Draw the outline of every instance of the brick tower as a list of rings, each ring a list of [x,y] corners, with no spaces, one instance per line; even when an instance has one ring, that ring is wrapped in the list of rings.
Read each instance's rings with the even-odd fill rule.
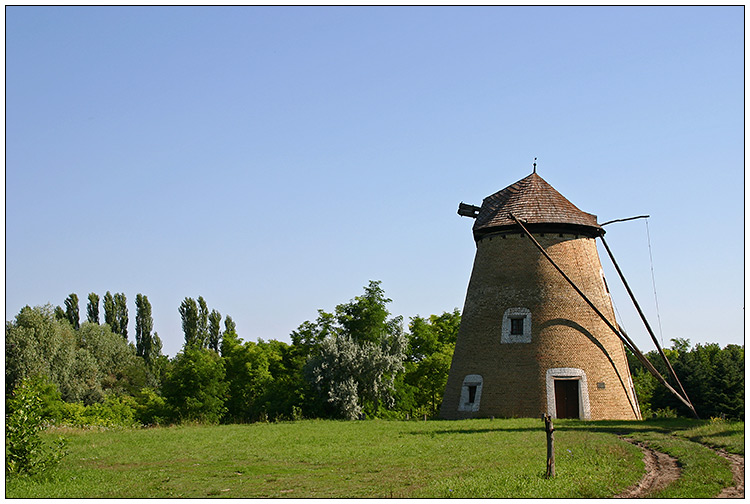
[[[512,216],[518,218],[551,258],[612,323],[616,325],[613,308],[594,240],[605,233],[594,215],[581,211],[538,175],[535,170],[531,175],[484,199],[481,208],[461,203],[458,214],[475,218],[473,233],[477,249],[440,416],[447,419],[482,417],[536,417],[548,413],[554,418],[609,419],[641,419],[622,342],[544,256]]]

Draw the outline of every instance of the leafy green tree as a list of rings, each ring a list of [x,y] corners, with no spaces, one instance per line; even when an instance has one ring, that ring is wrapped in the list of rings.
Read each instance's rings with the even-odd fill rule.
[[[454,345],[450,344],[446,344],[438,350],[421,360],[407,378],[416,388],[415,398],[417,399],[417,404],[426,406],[430,411],[432,416],[436,415],[442,402],[442,396],[444,392],[450,367],[454,349]]]
[[[336,321],[335,316],[322,310],[318,310],[318,317],[314,322],[308,321],[303,322],[298,328],[291,333],[291,340],[296,350],[305,360],[318,350],[320,345],[324,340],[337,334]]]
[[[456,309],[452,312],[445,312],[441,315],[432,315],[427,319],[417,316],[410,319],[404,378],[399,382],[400,396],[404,398],[404,404],[399,405],[399,409],[403,411],[407,410],[417,414],[425,414],[436,415],[441,403],[451,362],[460,321],[460,312]]]
[[[14,321],[6,323],[6,395],[24,379],[46,375],[58,390],[63,400],[70,402],[80,401],[89,404],[103,401],[106,395],[120,395],[129,394],[154,381],[148,377],[143,362],[135,357],[135,349],[120,336],[113,333],[106,324],[101,326],[90,322],[84,322],[76,332],[67,321],[59,321],[54,317],[52,306],[32,308],[26,307],[19,312]]]
[[[83,399],[85,403],[90,404],[103,401],[106,395],[130,395],[151,383],[144,361],[136,356],[135,348],[119,335],[114,333],[106,326],[85,322],[78,332],[80,339],[78,351],[81,360],[88,359],[84,356],[87,352],[93,361],[94,373],[87,394]]]
[[[654,409],[652,403],[654,392],[656,388],[661,386],[655,377],[638,363],[636,368],[636,366],[631,365],[633,385],[636,393],[641,414],[643,418],[649,418],[653,413]]]
[[[386,306],[391,300],[386,298],[379,282],[370,280],[363,296],[356,297],[348,303],[336,306],[334,316],[320,311],[316,323],[306,322],[292,335],[293,341],[309,347],[310,353],[305,368],[306,377],[326,401],[344,418],[356,418],[361,414],[377,415],[381,408],[392,408],[394,403],[394,385],[397,374],[402,370],[407,344],[406,338],[403,333],[401,316],[390,318]]]
[[[221,335],[221,314],[216,310],[212,310],[208,317],[208,340],[207,347],[217,352],[219,351]]]
[[[199,339],[198,324],[199,313],[196,301],[192,298],[185,298],[178,309],[182,320],[182,327],[186,346],[202,348],[202,343]]]
[[[67,315],[65,311],[60,306],[56,306],[54,310],[54,315],[57,320],[62,321],[68,321]]]
[[[65,303],[65,310],[66,318],[70,323],[73,328],[77,330],[80,326],[79,307],[79,300],[77,294],[73,293],[66,298]]]
[[[339,333],[350,337],[356,342],[364,342],[379,343],[384,334],[392,334],[399,331],[402,321],[400,316],[389,320],[389,313],[386,307],[392,300],[385,297],[379,281],[370,281],[363,296],[358,296],[348,303],[337,305],[335,311],[336,320],[339,326]]]
[[[172,368],[167,374],[162,387],[165,400],[173,418],[180,421],[190,420],[209,423],[218,423],[226,411],[224,404],[227,391],[227,384],[225,380],[225,369],[221,357],[215,352],[194,346],[186,345],[182,351],[175,357]]]
[[[221,345],[222,354],[226,367],[226,378],[228,386],[227,417],[236,422],[245,422],[259,420],[263,413],[269,413],[264,408],[263,396],[265,391],[272,381],[267,354],[262,347],[252,342],[247,342],[243,344],[234,332],[225,333]]]
[[[99,303],[100,299],[98,295],[92,292],[88,294],[87,317],[87,321],[92,323],[99,324]]]
[[[18,386],[23,379],[39,376],[46,376],[64,392],[63,399],[74,397],[79,393],[73,390],[77,379],[73,368],[76,357],[76,334],[68,322],[59,320],[55,315],[55,309],[50,305],[32,308],[25,305],[11,322],[6,322],[5,343],[5,376],[6,396]]]
[[[319,415],[319,408],[312,401],[316,396],[303,374],[303,363],[298,359],[293,346],[281,341],[273,340],[266,342],[259,340],[257,344],[264,350],[268,361],[268,368],[272,378],[263,391],[263,407],[270,418],[279,419],[297,420],[306,415],[314,417]]]
[[[320,347],[320,352],[308,362],[309,376],[318,389],[344,418],[355,419],[362,413],[367,413],[372,416],[377,415],[381,405],[391,409],[394,403],[393,395],[395,376],[403,367],[403,360],[406,344],[403,334],[397,334],[390,337],[384,337],[379,344],[366,341],[358,343],[348,336],[340,335],[324,340]]]
[[[225,333],[229,333],[232,332],[236,333],[236,325],[232,318],[228,315],[227,315],[224,322],[225,326]]]

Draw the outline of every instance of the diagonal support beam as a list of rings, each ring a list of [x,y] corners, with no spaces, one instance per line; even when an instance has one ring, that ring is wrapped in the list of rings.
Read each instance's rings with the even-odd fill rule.
[[[510,216],[521,228],[531,240],[534,245],[592,309],[602,320],[623,342],[634,354],[649,372],[664,386],[693,412],[696,418],[698,418],[697,413],[691,403],[673,388],[636,346],[632,340],[622,331],[613,325],[607,318],[590,300],[555,262],[516,216],[511,213]]]
[[[656,337],[642,310],[633,293],[611,251],[605,239],[601,236],[601,240],[632,301],[638,312],[659,354],[666,365],[671,376],[679,387],[681,392],[684,397],[690,404],[690,409],[696,412],[684,388],[676,374],[670,362],[660,346]]]

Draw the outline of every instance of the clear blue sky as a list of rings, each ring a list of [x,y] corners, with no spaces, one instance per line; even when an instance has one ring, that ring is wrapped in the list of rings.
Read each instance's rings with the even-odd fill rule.
[[[173,357],[183,343],[178,306],[185,297],[204,296],[210,308],[232,316],[243,339],[288,340],[292,329],[360,293],[369,280],[381,280],[393,314],[408,317],[462,308],[475,252],[470,220],[455,214],[459,201],[480,205],[483,198],[528,175],[537,156],[539,174],[581,209],[608,220],[647,213],[659,309],[657,321],[645,220],[608,225],[607,239],[652,323],[666,343],[678,336],[695,342],[744,343],[744,7],[6,7],[6,321],[25,305],[62,304],[69,293],[78,293],[84,319],[87,293],[124,292],[128,300],[133,340],[136,293],[148,295],[165,352]],[[654,348],[605,256],[601,258],[625,328],[644,351]]]

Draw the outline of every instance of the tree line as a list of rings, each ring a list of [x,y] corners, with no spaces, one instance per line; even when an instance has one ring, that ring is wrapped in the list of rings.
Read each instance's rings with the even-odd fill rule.
[[[744,420],[745,365],[744,356],[744,346],[730,344],[722,349],[717,343],[697,344],[691,348],[690,341],[682,338],[671,339],[672,347],[663,349],[687,394],[701,418],[727,418]],[[632,353],[628,352],[628,359],[643,418],[649,418],[655,416],[680,416],[691,417],[692,413],[685,405],[657,381],[655,377],[647,371],[643,365]],[[669,376],[666,365],[655,349],[645,355],[663,376]]]
[[[387,297],[379,281],[371,281],[360,295],[299,325],[290,335],[291,343],[274,340],[243,341],[232,318],[210,308],[203,297],[184,299],[178,308],[185,340],[179,353],[171,359],[163,355],[160,337],[154,332],[150,303],[145,295],[137,294],[134,343],[127,338],[128,310],[125,294],[107,292],[102,301],[104,320],[99,319],[99,295],[89,294],[85,321],[80,321],[77,295],[70,294],[62,307],[24,307],[13,321],[6,322],[6,404],[15,388],[26,379],[37,378],[45,399],[47,414],[53,421],[75,423],[107,422],[142,424],[164,424],[188,421],[233,423],[306,418],[400,418],[438,416],[461,318],[458,309],[429,317],[411,316],[405,331],[403,318],[389,313]],[[744,346],[730,345],[723,349],[714,343],[692,347],[687,340],[674,339],[672,349],[664,349],[700,416],[744,419]],[[687,409],[661,386],[632,355],[628,358],[643,417],[678,415],[691,416]],[[664,366],[654,350],[646,355],[666,377]]]
[[[46,413],[54,422],[121,421],[145,424],[175,423],[185,421],[216,422],[252,422],[262,420],[310,418],[402,418],[437,414],[447,378],[460,319],[458,310],[428,317],[412,316],[405,332],[402,317],[392,317],[386,306],[390,302],[378,281],[370,281],[363,294],[337,306],[330,313],[319,309],[317,319],[302,323],[291,335],[291,344],[274,340],[242,341],[233,319],[209,307],[204,297],[184,299],[178,308],[185,340],[180,352],[171,359],[163,355],[160,337],[154,332],[150,303],[145,295],[137,294],[134,343],[127,338],[128,308],[124,293],[89,294],[85,321],[81,322],[78,295],[70,294],[62,306],[25,306],[13,320],[6,322],[6,405],[13,392],[24,380],[35,379],[45,399]],[[100,320],[100,300],[105,316]]]

